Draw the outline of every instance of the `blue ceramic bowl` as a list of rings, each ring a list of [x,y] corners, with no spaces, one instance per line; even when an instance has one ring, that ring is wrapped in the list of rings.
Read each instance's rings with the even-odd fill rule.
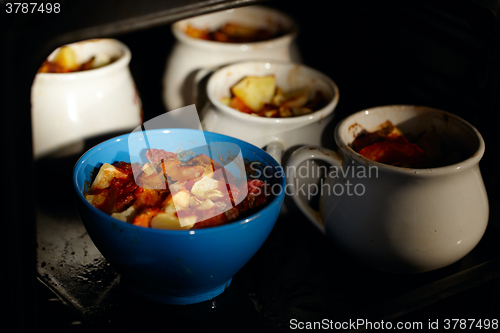
[[[121,272],[123,281],[137,294],[153,301],[170,304],[189,304],[201,302],[212,298],[222,293],[229,285],[233,277],[252,257],[262,245],[270,233],[279,215],[284,199],[285,179],[281,168],[277,162],[264,151],[252,145],[234,138],[218,134],[187,129],[148,130],[146,132],[150,147],[161,145],[167,151],[178,152],[180,148],[187,150],[214,143],[230,143],[232,148],[212,158],[223,160],[240,153],[246,161],[258,161],[268,168],[261,176],[267,175],[266,182],[283,189],[268,199],[268,203],[255,213],[226,225],[198,230],[163,230],[139,227],[116,219],[98,210],[86,201],[82,193],[90,183],[91,173],[103,163],[119,161],[134,162],[140,159],[135,148],[128,149],[135,144],[144,144],[142,132],[123,135],[104,142],[87,151],[78,161],[74,169],[73,180],[76,193],[78,211],[89,235],[103,256]]]

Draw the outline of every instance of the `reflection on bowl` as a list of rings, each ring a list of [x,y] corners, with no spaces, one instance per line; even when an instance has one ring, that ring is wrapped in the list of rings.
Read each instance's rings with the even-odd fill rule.
[[[129,140],[135,141],[135,133],[120,136],[102,143],[89,150],[80,158],[75,167],[73,177],[79,214],[90,236],[99,250],[122,274],[123,279],[132,290],[141,296],[154,301],[170,304],[188,304],[201,302],[214,297],[223,292],[231,282],[232,278],[260,248],[270,233],[277,219],[283,203],[285,190],[277,192],[262,209],[251,215],[226,225],[211,228],[194,230],[162,230],[141,227],[117,220],[98,210],[86,201],[83,194],[91,179],[91,172],[105,162],[110,163],[117,161],[129,162],[136,160],[129,150]],[[265,152],[245,142],[219,134],[204,132],[206,143],[199,139],[200,131],[185,129],[158,130],[145,131],[150,141],[159,140],[165,143],[163,149],[168,151],[189,150],[208,144],[219,142],[229,142],[238,146],[244,159],[256,161],[277,171],[265,173],[271,176],[265,181],[284,189],[285,181],[277,162]],[[230,151],[227,156],[217,156],[222,160],[232,156]]]

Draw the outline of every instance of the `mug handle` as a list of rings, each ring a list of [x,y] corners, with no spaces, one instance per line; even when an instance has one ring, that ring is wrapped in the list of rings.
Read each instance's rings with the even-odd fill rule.
[[[325,228],[323,219],[319,211],[314,210],[307,201],[302,198],[299,194],[299,188],[296,187],[298,179],[295,172],[289,172],[290,166],[293,170],[297,170],[302,163],[312,159],[321,160],[339,168],[342,168],[342,159],[338,153],[329,149],[317,146],[308,145],[300,148],[293,152],[288,161],[285,169],[286,171],[287,185],[291,188],[292,198],[295,203],[304,214],[324,235],[325,233]]]
[[[212,67],[210,68],[202,68],[198,69],[193,72],[191,81],[189,85],[190,85],[190,89],[189,89],[191,93],[189,97],[191,100],[191,104],[195,104],[198,100],[200,89],[200,82],[209,75],[213,74],[218,68],[219,67]]]
[[[266,148],[266,152],[274,158],[278,163],[280,166],[282,163],[282,158],[285,148],[284,144],[280,141],[276,140],[271,142],[267,144]]]

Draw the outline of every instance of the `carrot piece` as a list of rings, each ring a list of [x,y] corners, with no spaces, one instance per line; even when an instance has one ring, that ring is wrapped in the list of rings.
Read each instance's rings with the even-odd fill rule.
[[[250,114],[254,112],[238,97],[233,97],[230,102],[230,107],[235,109],[241,112]]]
[[[149,228],[151,224],[151,219],[158,214],[160,209],[157,207],[148,207],[144,209],[134,218],[134,219],[132,224],[143,227]]]

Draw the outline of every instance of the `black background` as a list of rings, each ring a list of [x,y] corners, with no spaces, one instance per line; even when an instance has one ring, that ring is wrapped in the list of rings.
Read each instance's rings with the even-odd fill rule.
[[[290,14],[295,19],[300,29],[297,41],[305,64],[324,72],[336,82],[340,90],[340,102],[335,112],[337,121],[354,112],[370,107],[393,104],[416,104],[439,108],[460,115],[479,129],[485,139],[486,151],[481,167],[491,204],[498,202],[498,173],[495,165],[499,151],[498,131],[500,104],[500,26],[497,18],[499,1],[425,1],[421,0],[399,1],[309,1],[300,3],[281,0],[275,0],[264,3]],[[10,242],[4,242],[7,264],[2,267],[3,302],[11,311],[4,311],[5,323],[12,322],[17,328],[53,332],[80,332],[98,329],[81,322],[79,315],[64,305],[46,288],[37,284],[27,288],[17,272],[30,271],[29,262],[21,262],[21,253],[12,254],[12,244],[23,243],[23,227],[18,227]],[[146,120],[165,111],[161,98],[161,83],[166,59],[174,42],[169,24],[149,29],[116,36],[130,47],[133,56],[130,67],[142,99]],[[439,316],[472,317],[485,313],[499,316],[499,287],[497,283],[488,283],[435,304],[404,318],[425,320]],[[23,118],[15,106],[24,97],[8,90],[7,75],[2,74],[4,99],[9,101],[1,111],[4,116],[3,127],[15,127],[15,119]],[[6,149],[15,149],[17,140],[30,140],[30,134],[8,130],[9,136],[2,136]],[[21,223],[30,220],[29,214],[23,217],[22,212],[9,212],[4,223]],[[3,31],[12,24],[20,24],[30,18],[12,19],[1,17]],[[2,61],[7,62],[16,57],[2,47]],[[68,8],[75,12],[82,3],[66,1]],[[23,201],[23,191],[35,192],[29,186],[15,196]],[[63,17],[57,17],[61,24],[71,24]],[[22,164],[29,163],[29,157],[14,162]],[[331,268],[335,271],[342,270],[341,262]],[[32,53],[28,44],[18,48]],[[45,17],[39,22],[30,22],[31,26],[45,23]],[[359,283],[365,283],[369,276],[359,277]],[[261,329],[277,329],[277,327],[262,325]],[[36,294],[39,303],[24,304],[34,300]],[[328,250],[330,245],[322,244],[321,249]],[[278,298],[271,289],[268,294]],[[13,162],[2,159],[2,164]],[[218,314],[224,320],[228,318]],[[167,330],[168,322],[163,329]]]

